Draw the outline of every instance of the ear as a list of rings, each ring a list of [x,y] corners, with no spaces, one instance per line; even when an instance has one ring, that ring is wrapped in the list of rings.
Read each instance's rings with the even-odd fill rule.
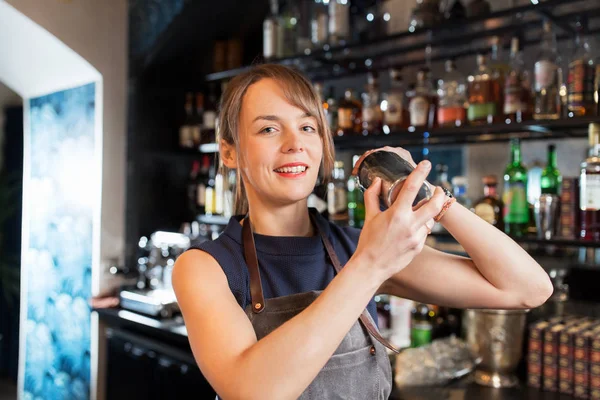
[[[230,144],[224,140],[220,140],[219,151],[221,159],[223,164],[230,169],[237,169],[237,155],[236,150],[234,145]]]

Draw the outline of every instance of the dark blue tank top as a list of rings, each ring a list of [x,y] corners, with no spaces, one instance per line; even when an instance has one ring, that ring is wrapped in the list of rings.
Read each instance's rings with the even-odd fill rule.
[[[279,297],[316,290],[324,290],[333,278],[335,273],[319,235],[308,237],[283,237],[255,234],[254,236],[262,283],[265,298]],[[199,249],[208,253],[219,263],[227,278],[229,286],[239,305],[244,309],[251,301],[248,269],[244,259],[241,221],[244,216],[232,216],[222,234],[215,241],[207,241],[191,248]],[[361,230],[351,227],[340,227],[331,223],[318,213],[316,209],[310,207],[309,212],[313,213],[320,228],[327,236],[333,245],[342,268],[354,253]],[[377,321],[376,306],[372,298],[367,308],[374,320]]]

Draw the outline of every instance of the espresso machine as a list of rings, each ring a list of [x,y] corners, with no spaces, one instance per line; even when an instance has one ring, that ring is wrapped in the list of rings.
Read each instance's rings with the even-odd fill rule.
[[[138,243],[138,253],[136,269],[137,275],[137,280],[134,285],[129,285],[122,288],[119,295],[121,308],[141,313],[154,317],[169,318],[179,311],[171,280],[172,271],[177,257],[190,247],[191,243],[189,236],[176,232],[156,231],[149,237],[141,237]]]

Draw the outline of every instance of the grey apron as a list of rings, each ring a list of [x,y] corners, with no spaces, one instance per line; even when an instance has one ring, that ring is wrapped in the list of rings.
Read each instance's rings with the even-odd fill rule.
[[[392,389],[392,378],[391,365],[385,346],[397,352],[379,333],[368,311],[364,310],[359,319],[353,325],[329,360],[316,377],[298,399],[305,400],[321,400],[346,399],[369,400],[388,399]],[[322,291],[313,291],[268,299],[264,300],[252,229],[247,217],[243,224],[244,253],[249,272],[252,304],[247,306],[245,311],[253,326],[259,340],[308,307],[319,295]],[[321,238],[330,259],[337,273],[341,268],[339,261],[330,241],[320,229],[312,213],[310,219]]]

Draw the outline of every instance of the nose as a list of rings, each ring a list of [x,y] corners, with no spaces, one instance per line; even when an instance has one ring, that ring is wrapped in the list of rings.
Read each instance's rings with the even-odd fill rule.
[[[304,151],[304,145],[302,140],[301,133],[296,131],[292,129],[285,129],[282,138],[282,152],[287,153],[295,153]]]

